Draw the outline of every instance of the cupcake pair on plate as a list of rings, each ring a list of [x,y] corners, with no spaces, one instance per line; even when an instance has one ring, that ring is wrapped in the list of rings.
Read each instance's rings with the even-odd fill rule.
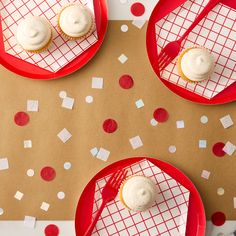
[[[49,46],[52,41],[52,28],[50,24],[47,20],[42,17],[38,16],[30,16],[21,21],[18,25],[16,35],[17,41],[22,48],[27,51],[33,53],[40,53],[48,49]],[[60,12],[58,18],[58,27],[61,34],[66,38],[70,40],[79,40],[88,36],[92,34],[95,24],[94,17],[91,11],[86,7],[80,4],[70,4],[63,8]]]

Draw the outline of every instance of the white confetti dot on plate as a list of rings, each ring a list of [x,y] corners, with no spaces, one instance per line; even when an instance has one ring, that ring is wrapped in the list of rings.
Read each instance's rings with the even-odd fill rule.
[[[28,169],[27,172],[27,176],[32,177],[34,176],[34,170],[32,169]]]
[[[217,189],[217,194],[221,196],[224,195],[225,190],[223,190],[225,189],[221,187]]]
[[[3,215],[4,211],[1,207],[0,210],[0,215]]]
[[[61,200],[65,198],[65,193],[61,191],[57,193],[58,200],[59,199]]]
[[[124,24],[122,25],[121,26],[121,31],[123,32],[127,32],[128,30],[128,26]]]
[[[71,163],[69,162],[65,162],[64,164],[64,168],[65,170],[69,170],[71,167]]]
[[[158,123],[154,118],[150,120],[150,124],[153,126],[157,126]]]
[[[204,124],[208,123],[208,117],[204,115],[202,116],[201,116],[200,120],[202,124]]]
[[[176,150],[176,146],[172,145],[170,146],[169,147],[169,152],[171,153],[175,153],[177,149]]]
[[[86,96],[85,101],[88,103],[92,103],[93,101],[93,97],[89,95],[90,96]]]
[[[60,91],[59,93],[59,97],[63,99],[67,97],[67,93],[64,91]]]

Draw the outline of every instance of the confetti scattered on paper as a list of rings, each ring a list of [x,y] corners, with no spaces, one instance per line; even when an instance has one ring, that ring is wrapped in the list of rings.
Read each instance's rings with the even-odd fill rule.
[[[88,97],[87,95],[85,99],[86,103],[90,103],[88,104],[93,103],[93,99],[94,100],[93,96],[88,95]]]
[[[20,201],[23,197],[24,195],[22,192],[18,191],[17,191],[14,196],[14,198]]]
[[[103,161],[107,161],[108,157],[109,158],[110,153],[111,152],[103,148],[100,148],[96,156],[97,158]]]
[[[207,141],[205,140],[199,140],[199,148],[202,149],[207,147]]]
[[[38,112],[39,108],[39,101],[37,100],[27,100],[27,111],[32,112]]]
[[[91,149],[90,152],[92,155],[93,156],[95,157],[96,155],[97,157],[98,149],[99,148],[95,147]]]
[[[178,120],[180,121],[176,121],[176,127],[179,129],[183,129],[185,126],[185,124],[183,120]]]
[[[66,91],[60,91],[59,93],[59,97],[63,99],[67,97],[67,95]]]
[[[73,109],[74,103],[74,98],[69,97],[65,97],[62,102],[62,107],[68,109]]]
[[[175,153],[177,149],[175,145],[171,145],[171,147],[170,145],[168,149],[170,153]]]
[[[48,211],[48,210],[50,206],[50,204],[46,203],[47,202],[42,202],[40,209],[44,211]]]
[[[211,173],[209,171],[205,170],[203,170],[201,176],[201,177],[205,179],[209,179]]]
[[[204,115],[202,117],[201,115],[200,121],[203,125],[204,124],[208,123],[208,117]]]
[[[234,125],[232,124],[234,124],[232,119],[230,115],[227,115],[223,117],[220,119],[220,121],[222,125],[225,129],[230,127]]]
[[[43,168],[42,167],[40,174],[42,179],[48,182],[54,180],[56,176],[56,172],[54,168],[47,166]]]
[[[140,99],[136,101],[135,104],[138,109],[139,109],[143,107],[144,107],[144,103],[142,99]]]
[[[33,169],[28,169],[26,173],[28,177],[33,177],[35,173]]]
[[[17,124],[19,126],[24,126],[28,124],[30,119],[29,115],[27,113],[23,112],[17,112],[14,117],[15,124]]]
[[[150,124],[153,126],[157,126],[158,124],[158,123],[153,117],[150,121]]]
[[[66,143],[72,136],[72,134],[65,128],[59,132],[57,136],[58,136],[59,139],[64,143]]]
[[[118,126],[117,122],[116,121],[116,120],[110,118],[106,120],[103,122],[103,130],[107,133],[113,133],[117,130]]]
[[[128,58],[125,54],[121,54],[118,58],[118,59],[120,62],[120,63],[124,64],[128,59]]]
[[[134,16],[138,17],[142,16],[145,12],[145,5],[144,7],[143,3],[139,2],[134,2],[131,6],[131,12]]]
[[[124,25],[121,25],[121,31],[123,32],[127,32],[129,28],[128,27],[126,24],[122,24]]]
[[[44,231],[45,235],[46,236],[59,236],[60,232],[58,226],[54,224],[51,224],[46,226]]]
[[[222,212],[216,212],[212,214],[211,218],[212,224],[216,226],[220,226],[224,224],[226,220],[226,217],[224,213]]]
[[[0,210],[0,216],[4,214],[4,211],[1,207]]]
[[[223,151],[227,154],[231,156],[232,154],[233,156],[234,151],[235,153],[236,147],[236,146],[230,142],[228,141],[225,145],[223,149]]]
[[[217,189],[217,194],[220,196],[224,195],[225,191],[224,188],[221,187]]]
[[[61,191],[57,193],[57,197],[59,200],[63,200],[65,197],[65,193]]]
[[[145,25],[146,21],[144,20],[133,20],[132,23],[133,25],[140,29]]]
[[[121,88],[126,89],[131,89],[134,85],[134,81],[131,75],[125,74],[121,76],[119,80],[119,84]]]
[[[103,89],[103,78],[99,77],[93,77],[92,80],[92,88],[95,89]]]
[[[134,137],[129,139],[129,141],[133,149],[135,149],[139,148],[143,146],[142,140],[141,140],[140,136],[136,136]]]
[[[36,218],[31,216],[25,216],[24,221],[24,226],[30,228],[35,228],[36,220]]]
[[[4,170],[9,169],[9,165],[8,160],[7,158],[0,158],[0,170]]]
[[[217,142],[219,143],[215,143],[212,148],[212,152],[213,152],[215,156],[220,157],[226,156],[224,155],[226,154],[223,150],[223,149],[225,145],[223,142]]]
[[[64,165],[64,169],[67,170],[71,169],[72,165],[70,162],[65,162]]]
[[[166,122],[169,118],[169,114],[167,110],[164,108],[158,108],[154,111],[153,116],[154,118],[157,122],[162,123]]]
[[[32,148],[32,141],[30,140],[24,140],[24,147],[25,149],[30,148]]]

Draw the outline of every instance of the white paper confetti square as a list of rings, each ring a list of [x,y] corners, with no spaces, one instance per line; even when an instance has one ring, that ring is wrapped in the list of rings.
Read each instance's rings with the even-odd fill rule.
[[[136,101],[135,104],[138,109],[139,109],[143,107],[144,107],[144,103],[142,99],[140,99]]]
[[[208,99],[212,98],[221,92],[236,81],[236,71],[235,69],[236,57],[234,56],[236,52],[236,48],[234,44],[236,31],[236,10],[223,4],[219,3],[209,13],[192,31],[183,42],[181,50],[191,47],[194,45],[198,45],[206,47],[211,53],[215,59],[215,69],[210,79],[196,84],[189,83],[180,78],[177,68],[177,58],[168,65],[161,74],[162,78],[168,81],[192,92]],[[157,49],[158,53],[170,42],[174,41],[180,38],[203,9],[210,0],[188,0],[178,7],[158,22],[156,22],[156,29]],[[228,15],[224,13],[228,11]]]
[[[183,186],[167,174],[147,160],[143,160],[126,168],[128,171],[128,176],[137,175],[143,175],[149,177],[155,182],[159,189],[159,194],[157,200],[150,209],[144,212],[132,212],[125,208],[118,196],[105,207],[97,223],[92,235],[96,236],[113,235],[123,235],[121,236],[135,235],[152,236],[157,236],[162,232],[161,236],[184,236],[186,231],[188,209],[190,192]],[[93,216],[95,215],[101,203],[102,197],[101,193],[106,183],[109,179],[111,175],[108,175],[101,179],[97,180],[95,190],[93,209]],[[173,231],[173,224],[176,230]]]
[[[205,170],[203,170],[201,176],[201,177],[205,179],[209,179],[211,173],[209,171]]]
[[[89,37],[76,41],[70,41],[65,39],[60,33],[58,29],[57,24],[58,13],[62,7],[69,3],[75,2],[79,2],[87,6],[91,11],[94,14],[93,0],[67,0],[51,1],[47,1],[47,5],[45,1],[25,0],[19,0],[15,1],[3,0],[0,3],[0,9],[3,25],[5,26],[4,35],[4,44],[6,52],[19,58],[30,63],[50,71],[55,72],[59,70],[65,66],[84,52],[94,44],[96,43],[98,39],[96,25],[93,33]],[[32,54],[25,51],[18,45],[15,36],[15,34],[19,21],[23,19],[27,15],[39,15],[45,18],[52,24],[53,30],[53,39],[51,45],[48,50],[42,53],[38,54]],[[13,11],[15,16],[17,15],[17,17],[12,17],[12,13]],[[20,8],[19,5],[24,5]]]
[[[109,158],[110,153],[111,152],[103,148],[100,148],[96,156],[98,159],[105,161],[107,161],[108,157]]]
[[[32,141],[30,140],[24,140],[24,147],[25,149],[30,148],[32,148]]]
[[[144,20],[133,20],[132,23],[133,25],[140,29],[145,25],[146,21]]]
[[[206,148],[207,146],[207,141],[205,140],[199,140],[199,148]]]
[[[227,154],[231,156],[232,154],[233,156],[234,151],[235,153],[236,147],[236,146],[230,142],[228,141],[223,148],[223,151]]]
[[[7,158],[0,158],[0,170],[4,170],[9,169],[9,165],[8,160]]]
[[[234,124],[232,119],[230,115],[227,115],[223,117],[220,119],[220,121],[222,125],[225,129],[230,127],[234,125],[232,124]]]
[[[66,97],[65,97],[62,102],[62,107],[68,109],[73,109],[74,102],[74,98]]]
[[[57,135],[60,140],[64,143],[66,143],[72,136],[72,135],[65,127],[63,130],[58,133],[58,135]]]
[[[34,112],[38,112],[39,107],[39,103],[38,100],[27,100],[27,111]]]
[[[136,149],[143,146],[142,140],[141,140],[140,136],[136,136],[134,137],[129,139],[129,141],[133,149]]]
[[[23,197],[24,195],[22,192],[18,191],[17,191],[14,196],[14,198],[20,201]]]
[[[185,124],[183,120],[178,120],[180,121],[176,121],[176,127],[179,129],[183,129],[185,126]]]
[[[36,220],[36,218],[31,216],[25,216],[24,221],[24,226],[30,228],[35,228]]]
[[[50,204],[46,203],[47,202],[42,202],[40,209],[44,211],[48,211],[48,210],[50,206]]]
[[[118,58],[118,59],[120,62],[120,63],[124,64],[128,59],[128,58],[125,54],[121,54]]]
[[[95,147],[91,149],[90,152],[92,155],[93,156],[95,157],[96,155],[97,157],[98,149],[99,148]]]
[[[103,78],[99,77],[93,77],[92,80],[92,88],[95,89],[102,89],[103,87]]]

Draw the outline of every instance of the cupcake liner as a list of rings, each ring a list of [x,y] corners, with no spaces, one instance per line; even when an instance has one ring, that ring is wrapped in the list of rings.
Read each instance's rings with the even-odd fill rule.
[[[93,14],[89,8],[81,4],[74,3],[74,4],[72,3],[70,4],[68,4],[63,7],[60,11],[58,15],[57,24],[60,34],[66,38],[67,39],[71,41],[74,41],[81,40],[91,35],[93,32],[95,28],[95,19]],[[64,32],[61,28],[59,23],[60,17],[61,14],[64,9],[70,6],[72,6],[73,5],[81,5],[87,9],[87,10],[90,14],[92,18],[92,23],[90,29],[85,35],[78,37],[72,37],[68,35],[65,33]]]

